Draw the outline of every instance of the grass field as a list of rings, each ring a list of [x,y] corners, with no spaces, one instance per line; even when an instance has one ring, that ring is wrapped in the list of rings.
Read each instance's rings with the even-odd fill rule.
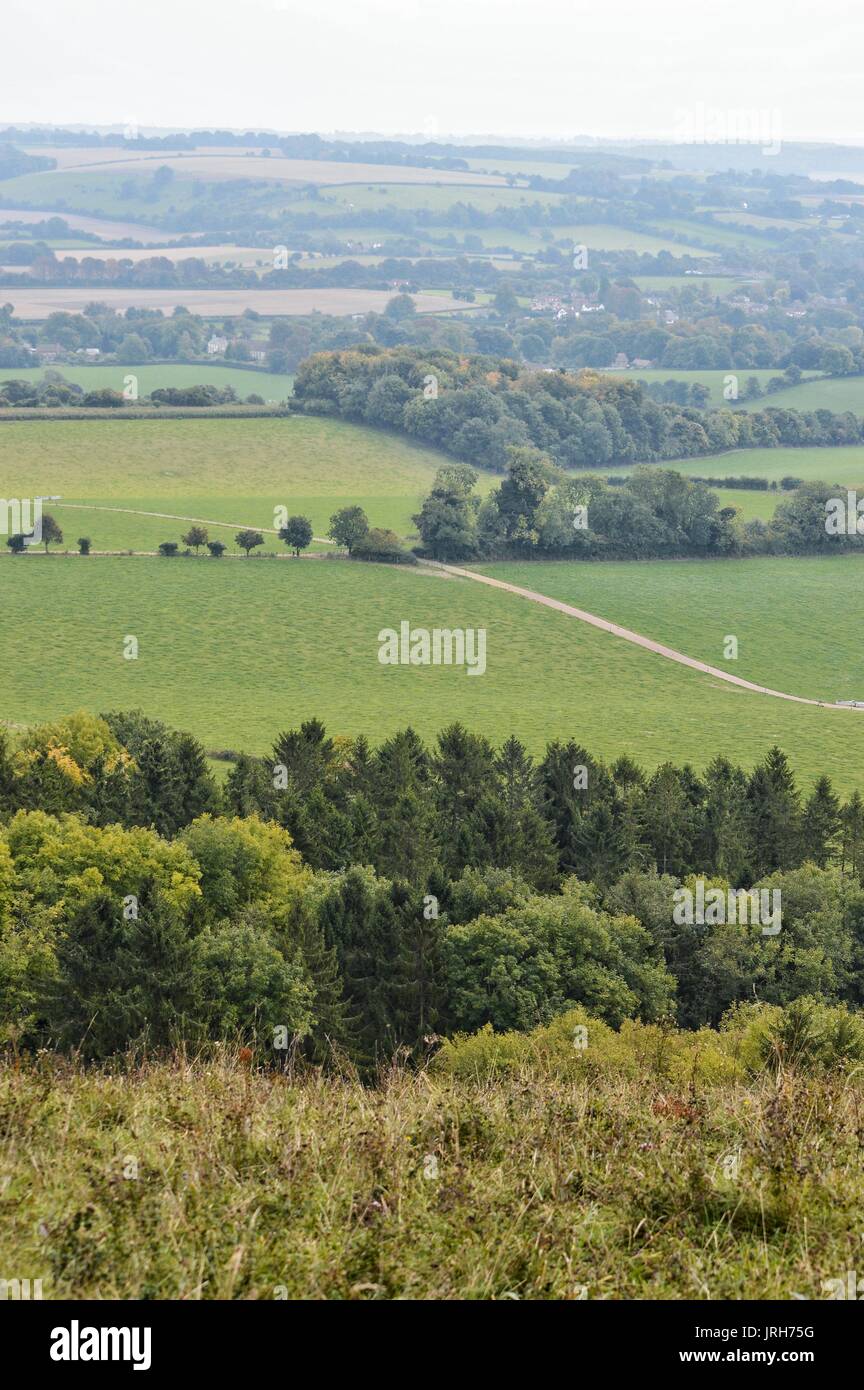
[[[864,415],[864,376],[818,377],[772,394],[764,399],[745,403],[744,408],[750,410],[772,407],[805,411],[824,409],[840,413],[850,411],[857,415]]]
[[[98,302],[109,305],[115,312],[124,312],[131,307],[157,309],[169,316],[178,304],[199,315],[223,318],[242,315],[247,308],[267,316],[307,315],[316,312],[339,316],[383,311],[394,295],[390,290],[331,288],[303,289],[121,289],[114,287],[99,287]],[[56,312],[81,313],[98,291],[65,286],[41,287],[5,287],[3,293],[14,306],[15,316],[27,320],[43,320]],[[418,313],[441,312],[441,297],[421,291],[412,296]],[[444,306],[450,311],[470,309],[469,303],[450,298]]]
[[[855,612],[864,579],[864,557],[839,555],[835,557],[763,557],[739,561],[663,561],[591,564],[545,563],[497,564],[484,572],[566,601],[745,679],[789,693],[825,700],[864,699],[864,655],[856,628],[833,622],[833,615]],[[739,639],[738,659],[724,660],[724,639],[731,634]]]
[[[797,477],[807,481],[837,482],[854,487],[864,483],[864,446],[849,446],[833,448],[788,448],[733,450],[717,455],[675,461],[667,465],[683,473],[708,478],[741,475],[757,476],[779,481],[785,476]]]
[[[735,402],[724,401],[723,395],[724,383],[731,374],[737,375],[739,392],[743,390],[746,382],[751,376],[756,378],[764,388],[769,379],[780,375],[779,369],[742,368],[681,370],[662,368],[632,369],[624,373],[609,370],[611,375],[620,375],[626,379],[649,383],[663,383],[672,380],[707,386],[711,392],[711,405],[731,407]],[[753,408],[757,409],[773,405],[789,393],[779,392],[765,397],[754,403]]]
[[[637,231],[626,227],[610,224],[585,224],[552,227],[545,239],[559,242],[567,237],[577,244],[585,244],[589,250],[632,250],[653,255],[665,250],[674,256],[694,255],[698,257],[709,257],[715,253],[698,250],[681,245],[670,238]]]
[[[92,169],[81,167],[26,174],[4,181],[4,200],[56,210],[61,202],[75,212],[97,216],[157,217],[194,208],[201,196],[201,185],[237,180],[268,185],[276,195],[282,194],[290,201],[305,185],[358,184],[449,184],[470,190],[479,186],[505,186],[503,179],[477,173],[409,167],[274,158],[251,158],[241,155],[164,155],[153,150],[151,159],[136,157],[129,160],[103,163]],[[154,173],[165,165],[176,175],[162,190],[151,187]]]
[[[325,535],[330,515],[340,506],[363,505],[372,524],[390,527],[402,536],[414,532],[411,517],[428,492],[437,469],[449,461],[446,456],[386,432],[333,420],[298,416],[280,419],[116,421],[25,421],[0,424],[0,496],[61,495],[64,504],[88,502],[105,507],[127,507],[259,527],[272,525],[276,505],[310,517],[317,535]],[[53,509],[68,541],[87,534],[97,549],[150,549],[163,540],[177,539],[178,524],[156,519],[67,509],[62,503]],[[483,492],[499,481],[493,474],[480,480]],[[284,549],[268,537],[267,548]]]
[[[682,219],[650,218],[651,225],[665,231],[675,233],[699,245],[738,248],[749,251],[755,251],[761,248],[767,249],[776,244],[758,235],[755,231],[751,233],[736,228],[713,225]],[[695,254],[712,254],[700,251]]]
[[[328,187],[309,202],[310,208],[322,212],[329,208],[341,212],[353,210],[377,210],[396,208],[408,211],[421,208],[442,212],[459,203],[468,204],[484,212],[491,212],[498,208],[517,209],[535,205],[554,206],[559,204],[562,194],[501,186],[469,186],[444,180],[439,184],[421,186],[389,184],[384,181]]]
[[[0,1256],[4,1270],[42,1281],[45,1299],[580,1300],[689,1299],[707,1310],[695,1320],[711,1326],[708,1300],[825,1299],[826,1283],[861,1265],[860,1089],[844,1074],[708,1081],[694,1063],[692,1080],[668,1075],[680,1041],[634,1024],[618,1048],[633,1052],[630,1074],[578,1062],[564,1016],[544,1033],[558,1037],[557,1051],[542,1063],[479,1076],[393,1069],[375,1089],[348,1079],[247,1069],[227,1047],[216,1057],[98,1070],[40,1057],[36,1064],[9,1061],[0,1073],[0,1102],[7,1117],[0,1150],[6,1182]],[[689,1053],[713,1047],[701,1033]]]
[[[724,296],[742,289],[750,282],[744,278],[738,278],[730,276],[714,276],[710,275],[688,276],[653,275],[632,277],[637,286],[646,293],[704,287],[712,295]]]
[[[720,750],[752,765],[777,741],[805,781],[827,771],[845,791],[856,785],[864,751],[864,719],[847,711],[800,706],[741,691],[509,594],[431,572],[330,561],[34,557],[0,559],[4,597],[0,633],[7,658],[0,670],[0,710],[15,724],[46,720],[74,708],[137,707],[197,734],[208,748],[229,747],[264,752],[278,730],[316,714],[335,732],[381,737],[409,723],[427,738],[455,718],[499,741],[516,731],[536,753],[552,738],[576,736],[594,752],[611,758],[625,752],[647,767],[669,759],[702,767]],[[424,627],[473,627],[487,630],[487,671],[471,679],[462,667],[382,667],[378,662],[378,631],[406,620]],[[123,660],[123,638],[132,633],[141,642],[138,661]],[[681,566],[677,604],[689,590],[691,567]],[[777,641],[777,663],[790,660]],[[537,565],[533,588],[547,578]],[[631,583],[639,583],[642,570],[633,568]]]
[[[241,400],[250,394],[259,394],[267,401],[282,401],[292,392],[293,376],[251,370],[232,364],[228,365],[172,363],[158,364],[98,364],[78,367],[61,363],[51,369],[61,373],[65,380],[89,390],[108,388],[123,391],[126,377],[131,374],[137,377],[139,397],[146,395],[155,389],[165,387],[183,387],[201,384],[234,388]],[[37,382],[43,379],[45,368],[17,368],[0,371],[0,382],[11,379]]]

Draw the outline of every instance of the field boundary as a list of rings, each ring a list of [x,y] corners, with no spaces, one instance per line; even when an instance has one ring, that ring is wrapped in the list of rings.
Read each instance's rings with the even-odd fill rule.
[[[238,523],[137,509],[99,506],[91,506],[86,503],[57,503],[56,510],[72,509],[142,516],[161,519],[189,522],[206,526],[218,526],[239,530],[253,530],[268,534],[279,535],[279,528],[262,526],[251,526],[246,523]],[[335,545],[331,539],[312,535],[312,540],[330,546]]]

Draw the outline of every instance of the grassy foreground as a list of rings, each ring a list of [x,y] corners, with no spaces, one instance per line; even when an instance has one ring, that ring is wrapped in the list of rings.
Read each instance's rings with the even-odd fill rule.
[[[312,1072],[255,1070],[251,1055],[226,1048],[215,1060],[182,1059],[93,1072],[45,1055],[32,1064],[7,1063],[0,1074],[0,1264],[6,1278],[42,1278],[44,1297],[86,1299],[756,1299],[827,1298],[825,1283],[860,1264],[862,1115],[854,1068],[814,1075],[774,1069],[749,1080],[698,1064],[699,1041],[634,1024],[615,1036],[628,1064],[573,1052],[571,1015],[544,1030],[558,1041],[493,1072],[478,1063],[478,1040],[447,1046],[433,1067],[415,1074],[394,1066],[374,1088]]]

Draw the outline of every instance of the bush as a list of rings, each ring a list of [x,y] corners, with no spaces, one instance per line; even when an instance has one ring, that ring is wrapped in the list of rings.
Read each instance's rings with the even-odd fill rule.
[[[403,564],[417,564],[416,557],[402,549],[399,539],[392,530],[380,528],[371,528],[363,537],[356,541],[351,552],[351,558],[378,562]]]
[[[179,547],[177,542],[167,541],[160,544],[158,548],[161,556],[171,557],[177,555]]]

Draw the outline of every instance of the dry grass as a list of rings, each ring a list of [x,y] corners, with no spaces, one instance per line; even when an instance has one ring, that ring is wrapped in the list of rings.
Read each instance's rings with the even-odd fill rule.
[[[647,1057],[637,1077],[595,1074],[588,1079],[525,1066],[493,1081],[393,1069],[372,1089],[346,1077],[255,1070],[249,1052],[225,1049],[216,1057],[89,1072],[48,1056],[21,1067],[10,1060],[0,1073],[0,1270],[5,1278],[41,1278],[46,1298],[269,1299],[501,1299],[625,1299],[824,1298],[823,1283],[860,1264],[862,1118],[857,1090],[842,1078],[767,1077],[754,1082],[674,1089]]]
[[[394,295],[393,291],[343,288],[289,289],[282,290],[249,288],[233,290],[141,289],[53,287],[9,287],[4,292],[14,308],[17,317],[27,320],[41,320],[56,312],[80,313],[95,299],[120,313],[131,307],[158,309],[169,316],[177,305],[183,305],[192,312],[207,317],[238,317],[248,308],[267,316],[307,315],[316,312],[337,316],[373,312],[381,313]],[[467,302],[427,292],[412,295],[418,313],[447,312],[472,308]]]

